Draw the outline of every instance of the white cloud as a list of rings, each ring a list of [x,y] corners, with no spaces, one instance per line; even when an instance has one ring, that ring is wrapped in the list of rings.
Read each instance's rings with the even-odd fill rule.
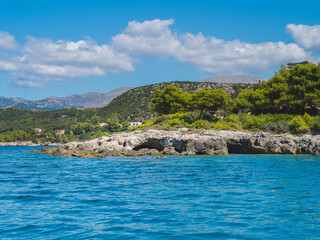
[[[10,50],[15,49],[19,46],[18,45],[15,40],[14,37],[7,32],[4,32],[0,31],[0,49]]]
[[[97,45],[92,39],[82,40],[75,42],[62,40],[55,42],[49,39],[37,39],[32,37],[28,37],[28,40],[23,50],[25,54],[22,60],[27,62],[56,65],[68,65],[82,67],[98,67],[108,72],[114,72],[133,71],[134,69],[132,65],[132,59],[125,54],[117,52],[107,45]]]
[[[162,20],[156,19],[151,21],[137,22],[129,22],[128,26],[123,33],[113,37],[113,44],[117,50],[138,56],[157,58],[163,58],[172,56],[182,63],[195,67],[202,71],[214,74],[221,73],[225,74],[246,73],[258,73],[271,71],[274,68],[291,61],[297,61],[304,60],[309,56],[306,52],[296,44],[286,44],[282,42],[268,42],[256,44],[251,44],[239,41],[240,40],[226,41],[210,36],[205,36],[201,33],[194,35],[188,33],[177,35],[169,28],[173,23],[173,19],[167,20]]]
[[[254,73],[258,73],[270,71],[275,67],[285,64],[289,61],[299,61],[307,58],[307,53],[296,44],[286,44],[282,42],[268,42],[256,44],[252,44],[239,41],[240,40],[226,41],[212,37],[205,37],[201,33],[197,35],[185,34],[182,38],[182,44],[180,48],[176,50],[175,55],[177,59],[183,63],[191,65],[196,67],[202,71],[208,72],[214,74],[220,73],[227,74]]]
[[[37,81],[26,79],[19,78],[17,79],[12,78],[11,80],[10,78],[10,83],[16,86],[27,88],[40,88],[44,87],[44,86],[43,82],[39,81]]]
[[[30,74],[34,74],[38,76],[50,76],[60,78],[78,78],[90,76],[90,75],[95,76],[103,76],[105,75],[105,71],[97,67],[88,68],[84,67],[82,67],[84,68],[67,65],[59,66],[55,65],[35,64],[29,64],[20,68],[25,72]]]
[[[17,67],[15,66],[16,65],[10,62],[4,61],[0,59],[0,71],[7,71],[11,72],[12,71],[16,71],[17,69]]]
[[[117,72],[133,71],[134,69],[132,65],[133,60],[125,54],[118,52],[106,45],[98,45],[91,39],[76,41],[78,42],[59,40],[61,41],[54,42],[49,39],[37,39],[33,37],[28,37],[28,40],[22,50],[23,55],[19,59],[16,64],[19,68],[12,77],[12,82],[20,86],[25,86],[24,81],[28,83],[27,85],[34,86],[32,85],[40,86],[39,81],[62,80],[73,78],[81,78],[91,76],[103,76],[110,72],[119,73]]]
[[[49,81],[59,81],[82,78],[92,76],[103,76],[110,72],[116,73],[134,71],[133,62],[139,57],[144,57],[161,59],[172,57],[182,64],[186,64],[208,73],[215,74],[265,73],[273,70],[281,65],[291,61],[312,60],[319,59],[319,56],[314,56],[311,52],[307,52],[301,47],[294,43],[286,44],[282,42],[266,42],[254,44],[243,42],[239,40],[226,41],[212,36],[206,36],[201,33],[195,35],[188,33],[178,34],[170,28],[174,23],[173,19],[165,20],[156,19],[148,21],[140,22],[135,21],[129,22],[127,28],[121,33],[113,37],[110,44],[98,44],[90,38],[77,41],[64,40],[54,41],[50,39],[39,39],[32,37],[27,37],[26,43],[19,48],[13,36],[6,32],[0,32],[0,67],[0,71],[11,71],[11,83],[25,87],[42,87]],[[320,26],[310,26],[289,24],[286,29],[292,34],[295,41],[306,49],[315,50],[320,50]]]
[[[309,49],[315,51],[320,51],[320,25],[317,25],[311,26],[299,24],[299,25],[294,24],[290,24],[288,25],[287,26],[287,30],[292,36],[295,42],[307,49]]]
[[[129,53],[134,55],[147,57],[154,58],[165,58],[173,54],[175,50],[179,45],[180,43],[177,38],[177,37],[169,28],[174,22],[172,19],[168,20],[162,20],[157,19],[150,21],[145,21],[141,23],[135,21],[129,22],[128,27],[124,31],[124,33],[117,35],[113,37],[113,45],[117,50]]]

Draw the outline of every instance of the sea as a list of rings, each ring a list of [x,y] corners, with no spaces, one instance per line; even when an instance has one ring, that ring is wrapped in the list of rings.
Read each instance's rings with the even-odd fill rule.
[[[31,147],[0,147],[0,239],[181,239],[185,240],[192,239],[320,239],[320,157],[309,155],[237,155],[215,156],[169,156],[165,159],[158,159],[154,156],[136,157],[108,157],[103,159],[58,157],[30,152]]]

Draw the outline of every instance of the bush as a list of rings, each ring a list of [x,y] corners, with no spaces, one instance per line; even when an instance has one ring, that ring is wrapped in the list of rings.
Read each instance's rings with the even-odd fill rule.
[[[197,114],[192,112],[186,113],[178,113],[159,117],[150,122],[146,122],[135,129],[141,129],[146,127],[150,127],[158,129],[173,130],[183,127],[201,129],[209,129],[211,128],[219,130],[228,130],[232,129],[237,130],[248,130],[254,132],[264,131],[274,133],[276,134],[291,133],[295,134],[311,132],[314,134],[320,134],[320,117],[313,117],[308,114],[304,114],[303,116],[286,114],[267,114],[253,115],[241,113],[239,114],[232,114],[228,115],[223,119],[216,121],[212,118],[196,120]]]
[[[229,116],[225,117],[225,121],[227,122],[231,122],[234,123],[239,124],[239,116],[235,114],[230,114],[232,115],[227,115]]]
[[[233,122],[219,121],[215,123],[211,123],[211,127],[218,130],[231,130],[229,129],[241,130],[241,127],[237,124]]]
[[[267,123],[267,124],[263,126],[262,130],[263,130],[267,132],[278,133],[276,134],[288,133],[290,129],[288,123],[284,121],[279,121],[281,122],[273,123]]]
[[[209,129],[210,127],[210,123],[208,121],[204,120],[198,120],[193,123],[193,127],[197,128],[198,129]]]
[[[310,129],[313,134],[319,134],[320,132],[320,119],[318,118],[314,120],[310,126]]]
[[[90,140],[91,139],[91,135],[88,133],[83,133],[85,134],[81,134],[79,137],[79,140],[84,141]]]
[[[304,117],[299,116],[295,116],[289,123],[290,129],[295,133],[305,133],[310,131],[309,128],[303,118]]]

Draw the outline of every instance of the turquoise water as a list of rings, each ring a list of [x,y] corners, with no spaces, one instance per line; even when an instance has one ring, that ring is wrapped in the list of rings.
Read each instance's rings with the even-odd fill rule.
[[[0,238],[15,239],[230,239],[320,239],[320,157],[311,156],[241,155],[217,156],[172,156],[165,159],[159,159],[144,157],[110,157],[106,159],[84,159],[57,157],[29,152],[30,147],[0,147]]]

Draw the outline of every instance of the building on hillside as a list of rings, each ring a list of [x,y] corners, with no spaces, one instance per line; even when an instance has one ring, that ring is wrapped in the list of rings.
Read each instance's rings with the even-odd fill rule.
[[[106,124],[107,123],[99,123],[100,127],[104,127]]]
[[[55,134],[58,135],[64,135],[65,134],[65,130],[55,130]]]
[[[40,128],[35,128],[35,133],[41,133],[42,131],[42,129]]]
[[[305,60],[305,61],[294,63],[290,63],[292,62],[287,63],[287,68],[290,68],[288,69],[293,68],[298,65],[304,65],[312,63],[310,62]]]
[[[130,126],[129,124],[129,128],[132,128],[138,126],[142,124],[141,122],[129,122]]]

